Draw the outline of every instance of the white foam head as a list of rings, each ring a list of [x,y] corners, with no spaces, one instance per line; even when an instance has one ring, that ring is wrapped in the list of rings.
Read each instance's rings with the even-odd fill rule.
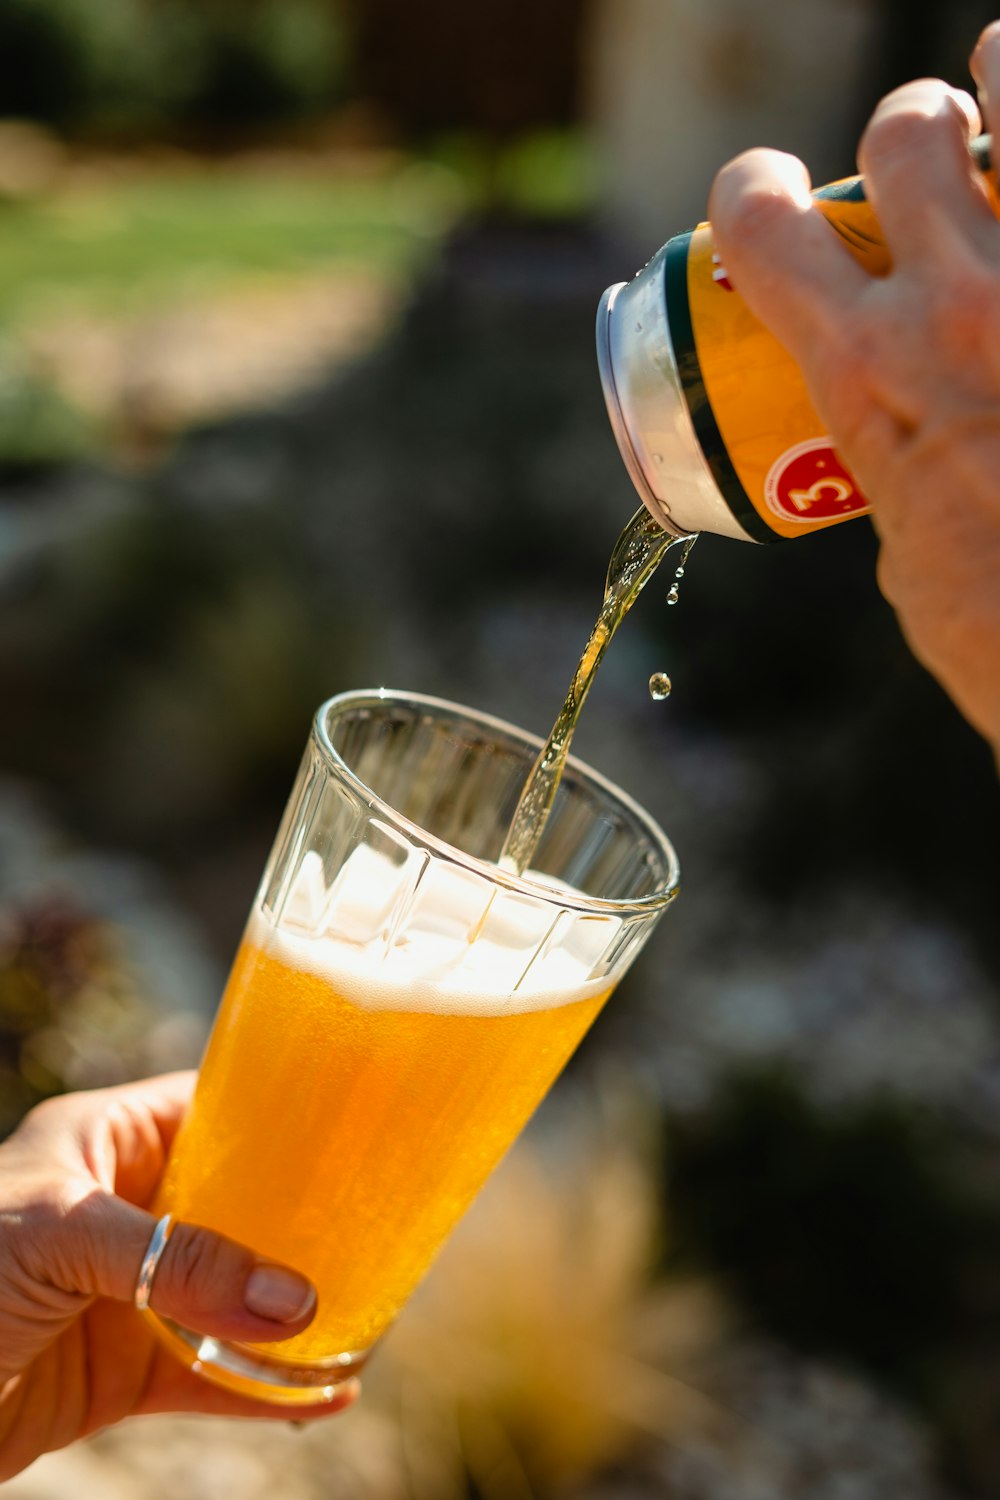
[[[619,936],[622,922],[611,914],[586,914],[497,886],[473,870],[438,859],[399,860],[363,844],[352,852],[328,887],[319,853],[306,853],[276,921],[259,905],[251,919],[250,938],[291,966],[313,972],[329,981],[344,997],[365,1007],[492,1015],[547,1008],[594,996],[609,988],[610,979],[600,960]]]

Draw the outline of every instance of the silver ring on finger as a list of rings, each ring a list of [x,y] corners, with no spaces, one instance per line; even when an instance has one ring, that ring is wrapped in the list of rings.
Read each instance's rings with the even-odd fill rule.
[[[159,1220],[154,1229],[140,1266],[133,1299],[135,1307],[141,1312],[148,1308],[156,1272],[174,1226],[172,1216],[169,1212]]]

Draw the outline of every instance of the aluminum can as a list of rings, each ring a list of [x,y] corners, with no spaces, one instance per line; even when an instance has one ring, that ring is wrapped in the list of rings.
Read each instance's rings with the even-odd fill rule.
[[[797,537],[867,513],[871,506],[839,455],[812,404],[801,372],[785,349],[752,314],[727,277],[707,223],[670,240],[631,281],[610,287],[603,295],[597,315],[598,364],[609,417],[627,469],[644,503],[664,528],[676,535],[708,531],[742,540],[765,542]],[[818,207],[861,265],[874,276],[885,275],[892,266],[881,230],[858,176],[819,188],[813,195]],[[1000,206],[988,135],[972,143],[973,156],[984,175],[994,211],[1000,216]]]

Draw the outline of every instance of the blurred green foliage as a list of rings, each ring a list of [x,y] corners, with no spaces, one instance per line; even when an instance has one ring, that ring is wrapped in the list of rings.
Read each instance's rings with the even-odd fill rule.
[[[391,296],[432,264],[446,232],[471,196],[458,171],[442,164],[385,153],[364,166],[250,158],[227,166],[186,159],[124,165],[119,172],[105,160],[76,172],[68,166],[68,180],[45,191],[0,201],[0,362],[0,466],[21,469],[85,457],[101,450],[129,415],[129,386],[141,389],[150,348],[155,354],[157,331],[148,327],[153,318],[183,319],[190,304],[211,305],[212,299],[274,287],[294,290],[296,281],[361,273]],[[65,379],[66,349],[80,368],[86,359],[86,392]],[[129,350],[139,343],[143,359],[133,359]],[[95,336],[104,361],[92,355]]]
[[[533,130],[504,143],[473,132],[451,132],[435,137],[428,146],[432,159],[459,177],[470,205],[479,212],[529,220],[577,220],[587,215],[598,201],[600,174],[596,149],[591,138],[579,129],[549,128]]]
[[[263,168],[258,170],[163,172],[95,183],[88,191],[0,207],[0,325],[27,320],[42,310],[49,314],[81,306],[118,311],[150,306],[174,296],[210,290],[238,278],[263,274],[313,271],[344,263],[374,267],[389,276],[409,273],[419,267],[462,201],[461,185],[449,172],[425,172],[404,161],[368,175],[313,175]]]
[[[0,464],[8,468],[43,468],[87,457],[96,450],[99,435],[92,424],[47,381],[0,350]]]
[[[558,221],[579,217],[594,197],[593,155],[581,135],[556,131],[523,139],[494,152],[471,136],[443,139],[423,159],[396,152],[371,152],[367,158],[303,153],[241,154],[222,161],[180,152],[148,152],[117,158],[68,149],[33,127],[6,127],[8,160],[42,158],[32,190],[0,195],[0,332],[10,339],[0,359],[0,464],[19,469],[88,455],[128,428],[138,408],[128,405],[129,389],[141,389],[152,357],[163,348],[163,329],[147,326],[153,317],[183,318],[189,305],[267,286],[294,288],[295,280],[361,272],[392,295],[438,264],[447,233],[466,215]],[[67,362],[78,374],[66,380]]]
[[[0,7],[0,95],[5,113],[42,121],[66,129],[130,132],[164,124],[187,126],[226,121],[238,124],[295,118],[326,107],[342,95],[349,56],[348,35],[343,16],[333,0],[249,0],[196,4],[186,0],[104,0],[97,6],[82,0],[5,0]]]

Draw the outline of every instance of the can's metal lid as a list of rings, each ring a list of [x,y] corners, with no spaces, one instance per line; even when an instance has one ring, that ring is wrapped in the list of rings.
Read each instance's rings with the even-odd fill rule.
[[[642,501],[661,524],[665,524],[657,499],[647,482],[645,473],[633,447],[616,385],[611,348],[611,313],[617,295],[625,288],[626,283],[618,283],[605,290],[598,306],[596,334],[598,367],[607,411],[614,435],[630,477]],[[673,530],[672,525],[666,525],[665,529]]]
[[[664,282],[665,246],[631,282],[614,285],[604,292],[597,313],[597,355],[602,386],[609,417],[623,460],[643,503],[666,530],[678,536],[706,530],[741,540],[753,540],[732,514],[717,486],[697,439],[676,366],[667,318]]]

